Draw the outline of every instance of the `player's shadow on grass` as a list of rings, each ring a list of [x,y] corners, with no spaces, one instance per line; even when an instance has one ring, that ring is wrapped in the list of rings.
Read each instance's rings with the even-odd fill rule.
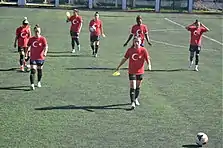
[[[0,90],[13,90],[26,91],[30,91],[30,90],[29,86],[11,86],[7,87],[0,87]]]
[[[93,57],[89,55],[82,55],[80,54],[81,55],[76,54],[78,55],[74,54],[66,54],[68,55],[62,54],[56,54],[52,55],[54,54],[50,54],[46,56],[49,57]]]
[[[182,145],[182,147],[189,148],[196,148],[203,147],[195,144],[190,144],[188,145]]]
[[[0,68],[0,71],[15,71],[19,69],[17,68],[7,68],[3,69],[5,68]]]
[[[163,69],[151,70],[151,72],[175,72],[186,71],[190,71],[188,69],[184,69],[180,68],[181,69]]]
[[[47,107],[35,108],[35,110],[74,110],[72,109],[77,110],[83,110],[91,112],[94,112],[94,110],[129,110],[129,108],[125,108],[120,106],[126,106],[131,104],[127,103],[124,103],[126,104],[114,104],[110,105],[98,106],[78,106],[74,105],[60,106],[51,106]]]
[[[101,67],[88,67],[86,68],[66,68],[66,70],[113,70],[114,72],[115,68],[111,68]],[[158,69],[160,70],[152,70],[148,72],[177,72],[184,71],[188,71],[188,69],[164,69],[166,70],[162,69]],[[126,70],[129,68],[122,68],[119,70]],[[147,69],[146,71],[148,71]]]
[[[114,72],[115,68],[111,68],[101,67],[88,67],[86,68],[66,68],[66,70],[113,70]],[[126,70],[129,68],[121,68],[121,70]]]
[[[52,54],[59,54],[70,53],[72,52],[66,51],[50,51],[47,53]]]

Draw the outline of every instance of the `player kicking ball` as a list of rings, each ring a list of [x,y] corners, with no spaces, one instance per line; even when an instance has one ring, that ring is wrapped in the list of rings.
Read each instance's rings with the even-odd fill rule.
[[[136,24],[132,26],[131,30],[131,34],[129,36],[127,40],[124,44],[123,46],[125,47],[132,38],[133,37],[140,37],[141,39],[141,46],[144,46],[144,42],[145,38],[147,42],[150,46],[152,45],[150,41],[148,33],[148,29],[147,25],[143,24],[142,22],[142,18],[139,14],[136,18]]]
[[[39,25],[36,25],[34,28],[34,30],[35,36],[31,37],[28,42],[28,45],[30,53],[30,68],[31,68],[30,72],[30,76],[31,90],[35,90],[34,82],[36,71],[37,73],[38,80],[37,87],[41,87],[41,83],[42,73],[43,66],[45,59],[46,56],[48,51],[48,46],[46,38],[43,36],[41,36],[41,29]]]
[[[203,24],[197,20],[192,24],[191,25],[184,27],[189,31],[190,31],[191,36],[190,41],[190,45],[189,49],[190,55],[189,54],[190,58],[189,56],[190,59],[189,64],[189,68],[191,68],[193,64],[193,59],[195,54],[195,69],[193,70],[198,71],[199,71],[198,68],[199,59],[199,55],[201,50],[201,46],[202,38],[203,33],[209,31],[209,29]]]
[[[151,63],[148,52],[147,52],[146,48],[142,47],[141,44],[141,39],[137,37],[136,36],[133,40],[133,46],[129,48],[125,54],[124,58],[121,61],[116,70],[117,71],[119,71],[120,67],[129,59],[128,71],[129,75],[130,90],[131,108],[131,109],[135,109],[136,105],[140,105],[139,100],[139,96],[141,84],[143,79],[144,69],[144,63],[146,62],[148,66],[148,69],[151,70]]]
[[[72,49],[72,53],[75,53],[75,42],[77,46],[77,50],[80,51],[80,45],[79,36],[81,31],[82,25],[82,23],[83,21],[81,16],[79,16],[79,11],[76,9],[73,10],[73,14],[71,17],[69,12],[66,12],[67,20],[65,21],[70,22],[71,22],[70,30],[71,42]]]
[[[16,35],[14,43],[14,48],[16,48],[17,47],[17,43],[18,41],[18,50],[20,57],[19,61],[20,65],[20,70],[23,71],[24,71],[24,67],[26,66],[26,63],[29,59],[29,54],[27,52],[27,48],[28,50],[27,45],[28,41],[31,36],[31,33],[29,23],[27,19],[27,18],[26,16],[22,22],[22,25],[16,29]],[[25,54],[26,53],[28,54]]]
[[[100,36],[105,37],[105,35],[103,31],[103,27],[102,22],[99,18],[99,14],[97,11],[94,15],[94,19],[91,20],[89,24],[90,38],[90,44],[92,51],[92,55],[95,57],[97,57],[98,53],[100,40]]]

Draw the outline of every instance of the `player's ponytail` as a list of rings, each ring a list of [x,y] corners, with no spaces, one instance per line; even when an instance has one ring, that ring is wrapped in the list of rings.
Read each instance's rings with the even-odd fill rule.
[[[36,32],[40,32],[40,25],[38,24],[36,24],[34,28],[35,33]]]

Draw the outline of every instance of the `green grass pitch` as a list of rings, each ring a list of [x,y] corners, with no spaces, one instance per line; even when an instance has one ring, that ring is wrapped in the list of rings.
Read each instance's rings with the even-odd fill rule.
[[[0,7],[0,14],[0,102],[0,113],[1,117],[0,124],[0,147],[7,148],[117,148],[179,148],[183,145],[194,144],[194,138],[197,132],[206,132],[209,138],[208,148],[222,148],[222,47],[223,46],[208,39],[203,38],[203,47],[200,57],[200,72],[186,70],[188,65],[188,50],[189,32],[163,18],[168,18],[181,24],[185,25],[189,24],[197,18],[212,30],[205,35],[216,40],[222,41],[222,16],[210,15],[168,14],[142,13],[143,22],[149,26],[153,47],[148,47],[152,60],[152,67],[153,71],[145,73],[140,95],[141,99],[141,106],[132,111],[125,111],[129,107],[129,84],[126,70],[121,70],[121,77],[112,77],[113,68],[118,65],[126,49],[122,46],[127,38],[131,25],[135,23],[135,16],[139,13],[109,12],[100,12],[104,25],[104,30],[107,37],[102,39],[98,58],[91,57],[89,42],[88,24],[93,15],[94,11],[80,11],[84,21],[80,38],[81,44],[81,51],[80,56],[74,56],[70,51],[69,24],[65,23],[65,10],[8,8]],[[15,30],[21,23],[24,16],[27,16],[32,26],[38,23],[42,28],[42,34],[47,37],[49,46],[49,53],[44,67],[42,88],[29,92],[29,73],[17,72],[18,64],[18,55],[13,48]],[[35,110],[38,108],[45,108],[45,110]],[[123,68],[127,67],[126,63]]]

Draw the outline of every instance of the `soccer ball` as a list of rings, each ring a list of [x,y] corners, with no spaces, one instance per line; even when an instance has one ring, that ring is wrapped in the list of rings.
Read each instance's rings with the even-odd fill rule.
[[[197,133],[197,134],[195,138],[196,142],[197,145],[201,146],[207,144],[208,140],[208,136],[204,133],[201,132]]]
[[[91,26],[90,28],[90,32],[94,32],[96,30],[95,26]]]

